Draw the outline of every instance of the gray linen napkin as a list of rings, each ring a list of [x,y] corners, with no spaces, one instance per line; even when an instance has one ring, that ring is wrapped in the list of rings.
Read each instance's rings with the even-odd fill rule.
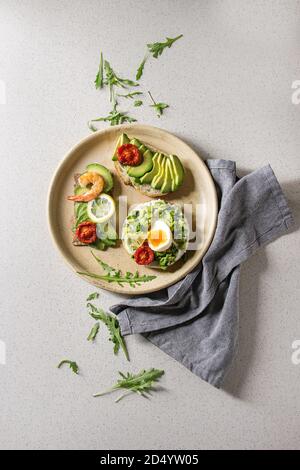
[[[269,243],[287,231],[293,224],[293,217],[277,180],[270,165],[264,167],[240,179],[236,175],[235,162],[222,160],[208,160],[206,162],[217,187],[219,199],[219,210],[217,226],[213,241],[199,266],[182,280],[171,286],[155,293],[128,299],[111,307],[111,311],[117,314],[123,335],[141,333],[154,344],[181,363],[198,376],[213,385],[219,387],[233,358],[236,346],[238,329],[239,265],[253,254],[261,246]]]

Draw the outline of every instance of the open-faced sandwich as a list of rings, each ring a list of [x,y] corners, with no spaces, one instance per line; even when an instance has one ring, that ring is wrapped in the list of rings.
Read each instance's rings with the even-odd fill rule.
[[[176,190],[182,185],[184,178],[184,168],[179,158],[175,155],[166,155],[158,151],[154,151],[135,138],[131,139],[123,132],[117,142],[113,157],[116,169],[118,174],[125,184],[131,185],[142,193],[150,197],[157,197],[165,195]]]
[[[98,249],[103,250],[108,247],[116,245],[117,238],[117,234],[111,222],[111,220],[115,213],[115,202],[109,193],[113,187],[113,178],[109,170],[105,167],[97,163],[93,163],[88,165],[84,173],[74,175],[74,195],[68,197],[69,200],[74,202],[73,246],[84,246],[88,245]]]
[[[122,232],[122,238],[123,244],[126,250],[134,259],[137,264],[144,265],[157,268],[166,269],[172,265],[182,257],[187,250],[189,234],[189,228],[186,220],[179,205],[166,202],[159,199],[135,206],[129,213],[123,225]]]

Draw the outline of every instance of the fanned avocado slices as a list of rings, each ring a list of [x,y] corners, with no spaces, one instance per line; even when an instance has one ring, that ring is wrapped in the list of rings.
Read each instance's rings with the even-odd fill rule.
[[[153,178],[151,184],[152,188],[157,189],[161,189],[163,182],[164,182],[165,170],[167,160],[165,156],[163,155],[159,165],[160,166],[158,174]]]
[[[183,182],[184,176],[184,168],[179,158],[175,155],[165,155],[160,152],[153,153],[149,148],[138,139],[134,138],[130,139],[124,132],[119,138],[116,145],[113,157],[113,160],[117,160],[117,151],[118,147],[126,143],[130,143],[138,147],[143,157],[143,160],[141,164],[136,166],[129,166],[123,165],[129,177],[133,178],[135,182],[141,185],[148,184],[154,189],[159,190],[163,193],[166,193],[177,190]]]
[[[160,163],[163,157],[164,156],[160,153],[155,153],[152,160],[153,162],[153,166],[151,171],[147,173],[142,177],[140,179],[141,184],[151,184],[152,181],[155,176],[157,176],[158,173],[160,168]]]
[[[175,179],[176,189],[182,184],[184,177],[184,169],[180,160],[176,155],[169,155],[169,157],[172,167],[174,171],[173,172]]]

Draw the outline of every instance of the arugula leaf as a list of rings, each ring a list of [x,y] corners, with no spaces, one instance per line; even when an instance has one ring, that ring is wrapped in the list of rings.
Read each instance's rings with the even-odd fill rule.
[[[135,100],[134,103],[134,107],[138,107],[142,105],[143,105],[143,101],[141,100]]]
[[[93,243],[89,245],[95,249],[102,251],[106,251],[107,247],[107,245],[101,240],[97,238],[97,240]]]
[[[131,87],[139,86],[139,84],[129,79],[120,78],[112,68],[110,64],[106,59],[104,62],[104,67],[106,75],[106,81],[108,85],[113,85],[125,88],[128,86],[133,86]]]
[[[116,317],[106,313],[102,308],[96,308],[92,303],[88,303],[86,307],[90,309],[89,313],[94,320],[102,321],[106,326],[109,332],[110,336],[110,341],[112,341],[114,345],[114,354],[118,354],[120,347],[124,353],[127,360],[129,361],[129,357],[126,345],[120,331],[119,323]]]
[[[169,105],[165,103],[162,102],[156,103],[150,91],[148,91],[148,93],[153,103],[153,104],[149,106],[152,107],[157,111],[157,116],[159,117],[163,114],[163,110],[169,107]]]
[[[132,287],[140,286],[141,283],[148,282],[156,278],[156,276],[152,275],[140,275],[138,271],[134,273],[128,272],[124,275],[121,271],[114,268],[105,263],[99,258],[91,251],[92,255],[106,273],[107,274],[99,275],[94,273],[86,272],[77,272],[78,274],[97,279],[106,281],[110,283],[115,282],[122,287],[124,287],[124,283],[128,284]]]
[[[104,262],[91,251],[91,254],[104,270],[105,271],[111,274],[117,275],[115,274],[120,274],[120,270],[116,270],[118,269],[112,267],[106,263]]]
[[[95,293],[92,293],[88,296],[86,300],[87,302],[91,300],[93,300],[99,298],[99,295],[101,295],[97,292],[93,292]]]
[[[116,96],[132,99],[136,96],[144,94],[141,92],[135,91],[137,92],[132,92],[125,94],[119,94]]]
[[[136,80],[139,80],[143,74],[145,64],[148,58],[148,55],[146,55],[139,66],[136,73]]]
[[[98,131],[98,130],[92,123],[92,121],[88,121],[87,126],[88,124],[89,129],[94,132]]]
[[[159,102],[161,103],[157,103],[149,106],[156,108],[155,109],[157,110],[157,116],[159,117],[163,114],[163,110],[169,107],[169,105],[165,103]]]
[[[92,328],[87,338],[88,341],[94,341],[98,333],[100,326],[101,325],[97,322]]]
[[[167,37],[165,42],[159,42],[151,43],[147,44],[148,51],[150,51],[145,56],[138,68],[136,74],[136,80],[138,80],[142,77],[144,70],[145,64],[148,59],[149,55],[149,53],[155,58],[159,58],[157,57],[161,55],[165,48],[170,48],[174,42],[184,36],[182,34],[174,38],[169,38]]]
[[[164,42],[158,42],[147,44],[147,48],[154,58],[157,58],[161,55],[165,48],[170,48],[174,42],[184,36],[182,34],[174,38],[170,38],[166,37],[166,41]]]
[[[130,393],[136,393],[142,396],[147,397],[148,393],[150,396],[150,391],[154,390],[153,385],[155,381],[156,383],[163,374],[164,374],[164,370],[154,369],[156,368],[152,368],[147,370],[142,370],[136,374],[129,373],[125,374],[119,372],[121,379],[117,380],[117,383],[107,390],[103,392],[97,393],[93,395],[95,397],[102,396],[113,391],[120,389],[124,389],[127,391],[114,401],[118,403],[123,397]]]
[[[103,64],[103,55],[101,51],[100,58],[100,62],[98,71],[94,82],[95,84],[96,89],[103,88],[104,82],[104,76],[103,71],[104,73]]]
[[[111,127],[112,126],[122,124],[122,123],[127,122],[131,123],[136,121],[136,119],[129,116],[127,114],[120,111],[117,111],[117,104],[116,102],[113,108],[110,112],[108,116],[99,118],[93,119],[88,123],[89,128],[93,131],[98,131],[92,123],[95,122],[101,122],[99,121],[110,122]]]
[[[112,68],[109,62],[105,60],[104,63],[104,67],[106,79],[105,83],[109,86],[110,92],[110,101],[115,101],[114,90],[114,86],[120,87],[123,88],[127,88],[128,86],[133,87],[139,86],[139,84],[129,79],[124,79],[118,76],[114,70]]]
[[[133,274],[134,273],[126,273],[126,276],[116,275],[109,275],[111,274],[103,275],[99,275],[95,273],[85,272],[81,272],[77,271],[78,274],[96,279],[101,280],[107,281],[109,283],[116,282],[122,287],[124,287],[124,283],[128,284],[132,287],[140,286],[141,283],[148,282],[156,278],[156,276],[145,275],[141,275],[137,272]]]
[[[77,374],[78,374],[79,367],[78,366],[76,362],[68,360],[64,359],[66,360],[63,360],[59,363],[57,367],[59,368],[64,364],[69,364],[69,366],[74,373]]]

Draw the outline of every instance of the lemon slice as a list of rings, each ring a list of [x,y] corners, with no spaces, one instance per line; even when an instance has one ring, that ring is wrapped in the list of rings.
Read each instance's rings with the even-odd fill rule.
[[[108,221],[112,217],[115,212],[115,203],[113,199],[110,195],[103,193],[99,197],[88,202],[87,209],[88,215],[90,220],[96,223],[102,223]]]

